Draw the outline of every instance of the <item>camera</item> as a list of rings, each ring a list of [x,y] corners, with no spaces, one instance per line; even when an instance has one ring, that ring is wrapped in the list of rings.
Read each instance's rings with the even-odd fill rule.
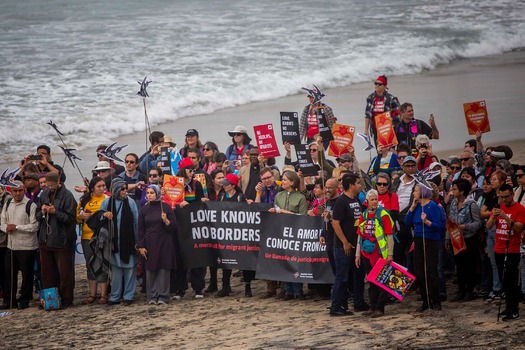
[[[31,155],[27,158],[30,160],[41,160],[41,155],[35,154],[37,155]]]
[[[428,147],[429,146],[425,143],[422,143],[420,146],[420,148],[427,149]]]

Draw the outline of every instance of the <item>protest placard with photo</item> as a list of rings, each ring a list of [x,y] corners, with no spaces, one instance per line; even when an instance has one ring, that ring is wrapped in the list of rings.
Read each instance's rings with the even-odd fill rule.
[[[385,258],[380,258],[367,276],[368,281],[375,284],[386,291],[397,299],[402,301],[406,293],[415,280],[414,276],[408,272],[406,268],[394,262],[388,262]]]

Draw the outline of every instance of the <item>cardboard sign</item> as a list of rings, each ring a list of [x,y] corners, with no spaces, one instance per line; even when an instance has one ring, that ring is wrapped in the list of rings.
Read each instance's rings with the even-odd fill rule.
[[[299,131],[299,127],[298,112],[280,112],[281,122],[281,129],[282,139],[283,143],[288,142],[291,144],[299,144],[301,143]]]
[[[328,155],[331,156],[338,157],[343,154],[348,152],[349,147],[353,146],[353,143],[355,131],[355,127],[339,124],[333,124],[332,129],[333,140],[330,143],[328,151]]]
[[[185,200],[184,199],[185,192],[184,191],[184,178],[168,175],[164,175],[163,188],[165,192],[162,197],[162,201],[168,204],[173,208],[178,204]]]
[[[206,176],[204,173],[200,173],[198,174],[194,174],[194,179],[195,179],[200,182],[203,188],[204,196],[207,197],[208,197],[206,180]]]
[[[253,127],[257,145],[260,154],[267,158],[277,157],[281,155],[280,154],[276,141],[272,124],[266,124],[262,125],[258,125]]]
[[[318,170],[313,162],[308,145],[300,144],[296,144],[298,145],[294,145],[298,162],[298,166],[301,171],[303,176],[318,176]]]
[[[399,144],[393,127],[392,119],[389,112],[386,112],[375,116],[374,120],[376,128],[377,136],[377,145],[381,145],[385,147],[389,147]]]
[[[490,132],[490,127],[487,109],[485,100],[462,104],[465,111],[464,112],[468,131],[469,135],[475,135],[477,131],[481,131],[483,133]]]
[[[446,228],[448,232],[450,237],[454,255],[456,255],[466,250],[466,246],[465,242],[464,237],[460,229],[458,224],[449,219],[446,222]]]
[[[324,114],[324,108],[317,108],[316,111],[318,121],[319,135],[322,137],[323,141],[332,140],[334,139],[332,132],[328,123],[325,115]]]
[[[160,168],[161,167],[163,174],[166,174],[171,175],[171,167],[170,152],[170,148],[168,147],[161,147],[159,160],[161,164]]]
[[[377,285],[399,300],[403,300],[404,296],[415,280],[414,276],[408,272],[406,268],[394,262],[388,262],[384,258],[380,258],[369,273],[367,279],[368,281]]]

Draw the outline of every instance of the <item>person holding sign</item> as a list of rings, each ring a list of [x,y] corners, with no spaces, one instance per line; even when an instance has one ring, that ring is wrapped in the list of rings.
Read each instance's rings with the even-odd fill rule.
[[[248,136],[246,127],[239,125],[237,125],[232,131],[228,131],[228,133],[232,138],[232,143],[227,149],[225,153],[231,169],[233,171],[235,167],[235,163],[237,160],[241,160],[243,153],[254,147],[251,143],[252,139]]]
[[[394,246],[393,231],[394,223],[387,210],[379,205],[377,190],[369,190],[366,195],[367,210],[360,216],[357,232],[358,237],[356,251],[355,264],[358,269],[362,262],[368,274],[381,256],[391,263],[393,260],[393,250]],[[370,309],[367,313],[374,318],[384,316],[384,307],[389,298],[387,292],[371,282],[369,288]]]
[[[280,214],[282,213],[293,214],[306,215],[308,210],[306,198],[302,193],[297,190],[300,185],[300,178],[296,172],[290,171],[285,171],[282,177],[282,181],[281,185],[282,191],[275,196],[274,207],[269,209],[269,212]],[[285,282],[284,286],[285,288],[285,293],[284,300],[300,299],[304,299],[301,283],[297,283]]]
[[[319,113],[322,111],[330,130],[337,119],[334,115],[332,108],[320,101],[325,95],[320,92],[315,86],[313,90],[308,90],[308,94],[309,104],[304,107],[299,123],[299,132],[301,141],[306,141],[307,144],[315,141],[315,137],[319,134]],[[323,145],[324,149],[327,149],[329,144],[329,140],[324,140]]]
[[[414,264],[416,277],[419,282],[419,288],[423,303],[416,311],[421,313],[429,308],[436,310],[441,310],[441,304],[439,284],[438,265],[438,255],[442,232],[445,227],[445,216],[438,204],[431,200],[432,194],[432,188],[427,184],[418,183],[414,188],[412,204],[405,218],[405,225],[413,227],[414,233]]]
[[[465,242],[466,250],[455,255],[454,258],[457,268],[458,284],[458,294],[450,301],[470,301],[474,299],[473,291],[476,284],[476,274],[479,242],[478,231],[482,224],[480,210],[475,201],[468,196],[471,189],[471,185],[466,179],[458,179],[453,182],[452,190],[452,194],[454,198],[451,203],[448,216],[450,220],[457,224],[463,236]],[[450,239],[447,233],[446,249],[450,251]]]
[[[519,286],[519,271],[521,234],[525,224],[525,208],[514,200],[514,195],[512,186],[504,183],[499,189],[498,196],[501,202],[500,208],[496,207],[492,209],[490,218],[487,222],[487,228],[496,227],[496,240],[494,248],[495,256],[500,278],[506,295],[506,309],[497,316],[503,316],[502,320],[507,321],[519,319],[519,299],[520,295]]]
[[[146,189],[147,204],[140,209],[138,220],[138,234],[137,249],[139,253],[145,260],[147,301],[149,305],[163,305],[169,303],[170,299],[170,270],[176,269],[176,258],[173,240],[174,234],[173,230],[176,230],[175,215],[169,204],[161,202],[161,192],[159,186],[155,185],[149,185]]]
[[[367,136],[372,135],[374,142],[377,146],[377,134],[374,121],[375,116],[389,111],[395,127],[399,122],[399,102],[397,98],[388,92],[387,82],[387,78],[385,75],[381,75],[374,82],[375,89],[373,93],[368,96],[366,101],[365,116],[365,129],[364,134]]]

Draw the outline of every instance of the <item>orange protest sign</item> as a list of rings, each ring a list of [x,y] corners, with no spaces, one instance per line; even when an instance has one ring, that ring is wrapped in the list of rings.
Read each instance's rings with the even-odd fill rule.
[[[398,144],[398,140],[394,131],[392,120],[389,112],[386,112],[375,116],[374,120],[377,132],[377,145],[381,145],[385,147],[393,146]]]
[[[462,104],[463,105],[465,117],[468,131],[469,135],[475,135],[477,131],[481,131],[483,133],[490,132],[490,127],[487,109],[485,100]]]
[[[446,223],[446,227],[450,237],[454,255],[456,255],[461,252],[465,250],[466,250],[466,246],[465,242],[464,237],[457,223],[456,223],[451,220],[447,220]]]
[[[162,201],[168,204],[173,208],[178,204],[184,201],[184,178],[168,175],[164,175],[163,187],[164,193],[162,197]]]
[[[330,140],[330,145],[328,149],[328,155],[331,156],[338,157],[343,154],[348,152],[348,148],[352,146],[353,144],[355,128],[356,127],[339,124],[333,124],[332,129],[332,133],[334,140]]]

